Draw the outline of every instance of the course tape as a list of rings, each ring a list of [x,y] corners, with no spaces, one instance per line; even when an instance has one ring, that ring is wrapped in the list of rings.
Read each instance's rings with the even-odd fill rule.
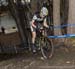
[[[75,34],[67,34],[63,35],[59,35],[55,36],[57,35],[53,36],[46,36],[49,38],[64,38],[75,37]]]
[[[75,24],[64,24],[66,25],[57,26],[53,26],[53,28],[57,28],[55,29],[66,27],[70,26],[75,27]]]
[[[75,37],[75,34],[67,34],[63,35],[59,35],[55,36],[57,35],[53,36],[48,36],[48,38],[64,38]],[[75,24],[67,24],[59,26],[54,26],[53,28],[57,29],[70,26],[75,27]]]

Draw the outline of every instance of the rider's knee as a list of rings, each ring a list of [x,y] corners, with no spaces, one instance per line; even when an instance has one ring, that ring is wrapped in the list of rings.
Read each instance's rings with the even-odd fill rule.
[[[32,38],[36,38],[36,32],[32,32]]]

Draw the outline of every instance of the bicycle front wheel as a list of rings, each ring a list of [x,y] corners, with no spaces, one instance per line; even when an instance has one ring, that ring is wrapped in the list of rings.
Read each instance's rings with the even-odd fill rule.
[[[48,37],[44,37],[44,40],[41,41],[41,52],[44,58],[46,59],[50,59],[52,57],[54,50],[54,48],[52,40],[47,38]]]

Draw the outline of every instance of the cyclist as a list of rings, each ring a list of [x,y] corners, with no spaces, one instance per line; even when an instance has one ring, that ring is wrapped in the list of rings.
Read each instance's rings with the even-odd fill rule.
[[[32,48],[31,46],[33,54],[35,52],[36,52],[35,40],[36,36],[36,29],[41,28],[43,28],[44,25],[46,28],[50,28],[49,27],[47,23],[47,20],[46,20],[48,13],[48,9],[46,7],[42,7],[41,11],[34,14],[34,15],[31,22],[31,27],[32,39]]]

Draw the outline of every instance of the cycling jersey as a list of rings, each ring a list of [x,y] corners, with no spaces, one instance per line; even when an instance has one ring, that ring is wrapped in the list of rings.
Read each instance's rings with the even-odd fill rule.
[[[38,27],[36,28],[40,28],[43,27],[43,23],[46,18],[47,17],[41,18],[43,17],[40,17],[39,13],[34,15],[32,20],[34,20],[34,23],[32,23]],[[31,31],[35,31],[36,29],[32,27],[34,29]]]

